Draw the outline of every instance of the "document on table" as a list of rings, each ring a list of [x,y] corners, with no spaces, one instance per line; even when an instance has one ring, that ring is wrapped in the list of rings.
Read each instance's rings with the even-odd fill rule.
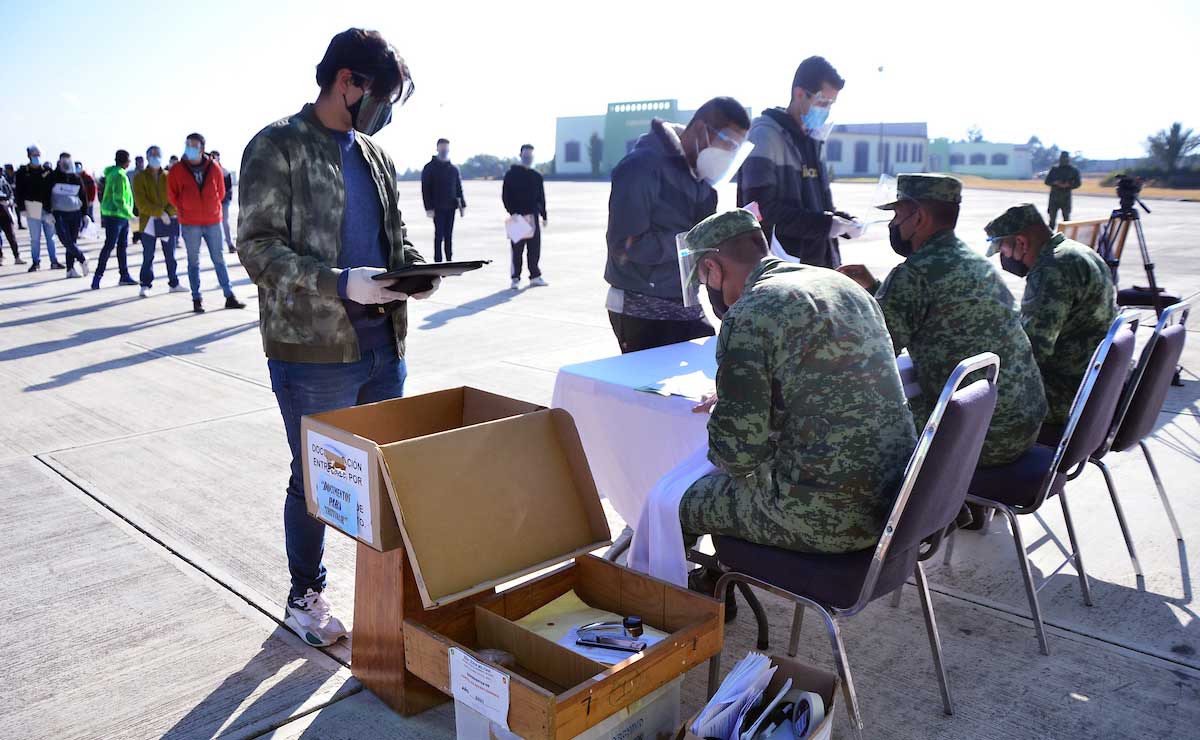
[[[673,376],[654,383],[649,384],[636,388],[640,391],[649,392],[664,396],[679,396],[699,402],[705,395],[714,391],[715,387],[715,381],[701,369],[690,373]]]

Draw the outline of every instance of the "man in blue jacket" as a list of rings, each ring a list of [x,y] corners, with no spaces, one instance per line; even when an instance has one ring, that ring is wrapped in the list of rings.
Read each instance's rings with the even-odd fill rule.
[[[611,285],[606,305],[612,327],[623,354],[714,335],[699,303],[685,306],[678,265],[676,238],[716,211],[717,194],[713,187],[728,177],[751,123],[746,109],[732,97],[716,97],[701,106],[686,127],[654,119],[648,132],[640,137],[631,152],[613,169],[607,235],[608,255],[604,279]],[[720,315],[724,307],[716,300],[714,310]]]

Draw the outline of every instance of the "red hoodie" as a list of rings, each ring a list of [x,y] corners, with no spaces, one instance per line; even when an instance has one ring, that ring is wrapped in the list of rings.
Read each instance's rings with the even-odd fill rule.
[[[181,160],[169,170],[167,182],[168,200],[177,210],[180,224],[206,226],[220,223],[222,219],[222,210],[221,205],[225,192],[223,172],[220,166],[205,154],[200,164],[194,167],[187,159]],[[202,185],[197,183],[194,173],[201,173]]]

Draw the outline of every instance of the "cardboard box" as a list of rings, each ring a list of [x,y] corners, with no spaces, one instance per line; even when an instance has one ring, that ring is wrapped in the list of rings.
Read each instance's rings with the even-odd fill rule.
[[[570,740],[671,740],[678,726],[683,678],[679,677]],[[463,703],[455,701],[456,740],[521,740],[519,736],[504,729]]]
[[[537,411],[543,407],[465,387],[405,398],[401,398],[303,417],[301,424],[301,445],[305,452],[304,479],[308,514],[378,551],[386,552],[404,544],[389,491],[396,465],[406,465],[423,451],[410,448],[398,452],[394,449],[404,441]]]
[[[764,693],[767,697],[775,696],[789,677],[793,682],[792,688],[815,692],[820,695],[825,704],[825,717],[809,735],[808,740],[830,740],[832,736],[835,710],[835,701],[840,689],[840,681],[836,675],[807,665],[795,659],[781,656],[771,656],[771,663],[779,667]],[[675,740],[704,740],[688,730],[700,712],[696,712],[679,730]]]

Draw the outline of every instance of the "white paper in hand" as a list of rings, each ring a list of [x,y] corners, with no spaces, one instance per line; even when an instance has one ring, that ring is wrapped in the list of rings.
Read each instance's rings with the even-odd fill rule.
[[[505,222],[506,233],[510,241],[516,243],[531,238],[534,233],[534,228],[528,216],[517,214],[513,214]]]
[[[786,252],[772,231],[770,250],[771,255],[785,261],[796,263],[800,263],[800,259]]]
[[[147,221],[146,228],[142,232],[149,237],[157,237],[156,226],[159,220],[156,218],[152,218]]]

